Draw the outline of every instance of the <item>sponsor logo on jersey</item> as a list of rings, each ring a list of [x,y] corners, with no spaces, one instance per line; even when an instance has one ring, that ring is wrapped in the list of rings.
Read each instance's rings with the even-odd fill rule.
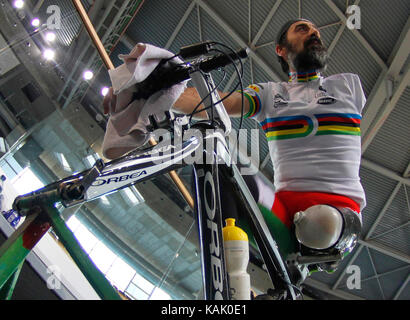
[[[319,99],[318,100],[317,102],[318,104],[327,105],[336,103],[337,100],[336,99],[332,97],[326,96],[327,97],[323,97]]]
[[[286,101],[285,100],[280,94],[276,94],[274,98],[274,108],[284,107],[288,106],[288,102]]]

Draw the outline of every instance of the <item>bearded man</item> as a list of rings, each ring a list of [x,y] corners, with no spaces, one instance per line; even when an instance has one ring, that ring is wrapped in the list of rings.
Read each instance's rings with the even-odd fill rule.
[[[360,233],[362,220],[361,213],[366,204],[365,195],[359,176],[361,153],[360,124],[362,111],[366,101],[359,77],[354,74],[347,73],[337,74],[326,77],[322,75],[326,68],[328,60],[327,50],[322,41],[319,30],[311,21],[304,19],[297,19],[287,22],[277,34],[276,53],[283,70],[289,77],[288,82],[269,82],[250,85],[242,92],[236,92],[224,100],[224,106],[231,117],[241,116],[242,98],[245,97],[245,118],[257,120],[266,136],[274,169],[274,190],[270,189],[262,180],[256,177],[246,179],[249,186],[258,203],[269,210],[275,222],[275,229],[286,229],[295,235],[300,245],[300,252],[306,255],[344,255],[352,251]],[[174,111],[189,114],[201,100],[195,88],[187,88],[174,105]],[[314,266],[319,270],[334,271],[337,265],[337,263],[324,263]],[[112,95],[108,95],[104,101],[105,113],[109,112]],[[284,244],[277,240],[280,249]],[[228,95],[220,92],[221,97]]]

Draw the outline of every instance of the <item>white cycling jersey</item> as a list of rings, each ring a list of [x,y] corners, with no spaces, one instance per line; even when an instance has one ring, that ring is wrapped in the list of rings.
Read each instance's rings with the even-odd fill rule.
[[[292,74],[289,82],[275,83],[271,82],[252,85],[244,90],[245,96],[250,101],[250,109],[246,117],[252,118],[258,121],[265,133],[268,142],[271,158],[273,162],[275,191],[303,191],[332,193],[347,196],[359,204],[362,211],[366,204],[365,194],[360,181],[359,173],[361,154],[360,121],[362,111],[366,101],[359,77],[354,74],[345,73],[333,75],[325,78],[313,72],[302,83],[296,75]]]

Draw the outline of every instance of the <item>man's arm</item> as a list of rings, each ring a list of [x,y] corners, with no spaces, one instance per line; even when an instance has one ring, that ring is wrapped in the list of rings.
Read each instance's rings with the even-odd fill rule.
[[[181,95],[174,105],[174,111],[186,114],[190,114],[198,104],[201,100],[199,95],[195,88],[187,88]],[[238,92],[234,92],[227,98],[222,101],[228,114],[232,117],[241,117],[242,99],[242,95]],[[244,98],[244,107],[243,116],[249,111],[249,104],[248,100]],[[194,118],[206,118],[206,114],[205,111],[195,115]],[[217,91],[222,99],[229,94],[227,93]],[[204,108],[204,105],[200,105],[202,106],[197,109],[199,110]]]
[[[198,104],[201,100],[201,99],[195,88],[187,88],[181,95],[174,105],[174,110],[184,114],[188,114],[192,113],[194,109]],[[223,103],[228,114],[232,117],[241,117],[242,99],[242,95],[238,92],[233,92],[228,98],[223,101]],[[115,112],[116,97],[113,93],[113,89],[111,87],[109,91],[103,100],[104,114],[109,114]],[[243,114],[245,115],[249,110],[249,104],[248,100],[244,97],[244,110]],[[197,113],[193,118],[205,119],[207,118],[204,110],[203,112]],[[218,92],[221,98],[225,97],[229,93]],[[198,109],[199,110],[205,107],[201,105]]]

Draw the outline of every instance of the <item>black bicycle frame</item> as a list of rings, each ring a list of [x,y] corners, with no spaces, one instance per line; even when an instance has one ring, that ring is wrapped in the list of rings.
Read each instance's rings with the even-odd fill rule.
[[[227,183],[232,184],[235,193],[239,198],[247,213],[248,223],[258,246],[270,277],[276,289],[286,290],[290,299],[295,299],[295,294],[285,266],[276,244],[257,205],[232,159],[226,144],[225,135],[230,129],[230,122],[224,109],[220,104],[216,104],[215,108],[219,117],[215,117],[214,121],[205,121],[196,123],[192,128],[196,128],[202,135],[201,137],[193,136],[185,138],[180,146],[174,146],[171,141],[143,150],[133,152],[105,164],[100,161],[93,168],[51,184],[43,188],[26,195],[16,198],[13,208],[20,212],[34,204],[38,197],[51,190],[60,190],[61,203],[66,207],[98,198],[104,195],[149,179],[187,165],[194,165],[195,213],[199,237],[203,277],[204,299],[230,299],[228,281],[225,264],[222,233],[223,223],[222,219],[229,217],[221,211],[219,179],[227,179]],[[209,87],[202,79],[201,75],[197,73],[192,78],[196,84],[196,88],[201,87],[202,96],[206,97]],[[193,162],[191,154],[200,151],[202,155],[198,161]],[[82,190],[81,196],[72,197],[72,190]],[[205,142],[212,142],[212,148],[204,148]],[[211,98],[218,102],[217,94],[213,91]],[[217,128],[224,128],[225,132],[218,131]],[[20,209],[19,202],[24,204]]]
[[[269,275],[276,289],[285,290],[292,299],[296,298],[286,267],[261,213],[238,169],[230,157],[223,135],[216,133],[212,139],[213,149],[203,148],[203,162],[194,164],[195,192],[195,205],[200,246],[203,277],[204,293],[204,299],[229,299],[229,286],[225,263],[222,233],[223,225],[223,219],[230,217],[228,213],[222,212],[220,193],[220,180],[225,179],[227,183],[233,186],[233,193],[239,198],[246,211],[246,217],[241,217],[247,219],[267,269]]]

